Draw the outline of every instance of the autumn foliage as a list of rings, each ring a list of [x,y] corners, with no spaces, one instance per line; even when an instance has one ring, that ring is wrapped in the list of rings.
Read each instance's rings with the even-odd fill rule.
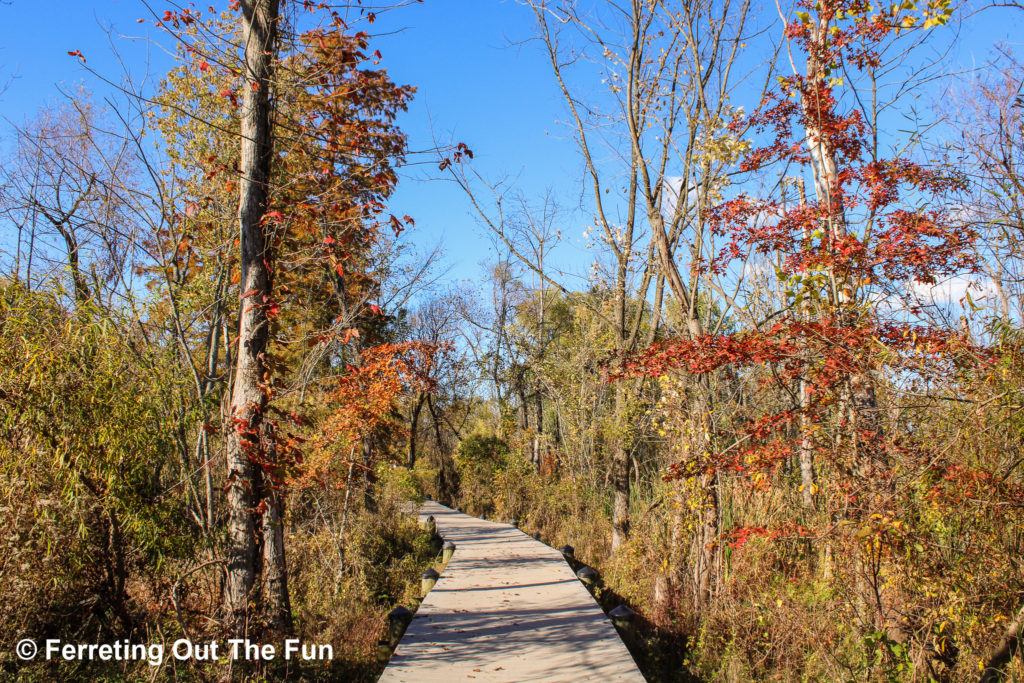
[[[926,41],[956,41],[952,0],[909,0],[886,6],[855,0],[799,0],[790,17],[729,0],[508,3],[532,22],[553,93],[566,108],[547,154],[573,144],[581,157],[569,202],[561,185],[539,198],[487,177],[495,162],[490,139],[436,144],[425,164],[401,126],[417,89],[393,81],[375,34],[402,12],[356,3],[230,1],[223,9],[161,8],[139,22],[166,33],[176,62],[151,92],[135,92],[127,111],[105,109],[83,92],[14,133],[14,151],[0,169],[0,593],[0,641],[36,634],[77,642],[211,640],[239,633],[270,643],[288,635],[337,647],[331,664],[258,663],[244,670],[200,662],[170,666],[21,662],[0,651],[0,675],[28,678],[376,680],[389,610],[419,604],[419,574],[433,561],[429,539],[406,510],[425,495],[490,519],[508,520],[600,571],[600,606],[630,605],[638,613],[630,652],[651,681],[1011,681],[1021,677],[1024,331],[1023,135],[1019,62],[1003,47],[995,67],[939,78]],[[402,166],[419,158],[421,173],[454,181],[468,203],[445,206],[457,218],[469,207],[496,247],[480,281],[444,283],[437,269],[446,257],[416,226],[417,208],[394,208]],[[60,59],[86,71],[103,62],[69,44]],[[951,123],[922,124],[932,94]],[[255,8],[274,15],[254,33]],[[267,49],[246,50],[261,30]],[[465,259],[460,241],[446,258]]]
[[[396,439],[404,435],[404,429],[394,412],[399,398],[410,392],[432,392],[436,381],[431,374],[436,355],[446,350],[434,344],[422,342],[406,342],[397,344],[384,343],[370,348],[361,353],[358,366],[348,365],[325,397],[327,413],[320,423],[317,443],[295,478],[295,485],[299,487],[316,484],[331,485],[331,474],[340,465],[347,466],[356,462],[361,468],[372,470],[376,462],[366,460],[363,447],[376,438]]]

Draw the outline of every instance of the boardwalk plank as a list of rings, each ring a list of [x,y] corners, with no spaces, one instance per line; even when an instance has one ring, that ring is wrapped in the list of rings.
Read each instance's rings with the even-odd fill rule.
[[[640,683],[644,681],[616,630],[558,552],[508,525],[483,521],[429,501],[420,510],[421,518],[433,514],[442,537],[457,544],[456,553],[436,585],[421,605],[380,680],[384,683],[419,683],[465,681],[618,681]]]

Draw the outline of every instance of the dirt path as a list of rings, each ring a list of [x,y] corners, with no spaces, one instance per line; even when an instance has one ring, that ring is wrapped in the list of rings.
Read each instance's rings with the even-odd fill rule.
[[[436,585],[424,600],[380,680],[384,683],[404,683],[478,681],[625,681],[640,683],[644,681],[616,630],[558,552],[506,524],[492,523],[457,512],[429,500],[420,510],[420,516],[434,515],[441,536],[457,545],[456,553]]]

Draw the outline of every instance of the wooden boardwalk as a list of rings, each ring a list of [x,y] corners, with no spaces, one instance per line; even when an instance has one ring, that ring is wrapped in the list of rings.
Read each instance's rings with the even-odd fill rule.
[[[420,508],[421,519],[433,514],[441,536],[457,545],[455,553],[438,583],[423,601],[381,678],[382,683],[410,683],[472,681],[620,681],[642,683],[644,679],[612,624],[558,552],[509,525],[487,522],[429,501]]]

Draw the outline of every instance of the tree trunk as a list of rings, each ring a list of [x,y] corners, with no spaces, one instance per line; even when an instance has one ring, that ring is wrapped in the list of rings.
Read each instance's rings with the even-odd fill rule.
[[[802,505],[809,510],[814,510],[814,488],[815,490],[813,467],[813,438],[811,434],[811,419],[808,413],[810,404],[810,387],[807,379],[801,379],[799,392],[801,414],[800,419],[800,432],[799,459],[801,478]]]
[[[1014,619],[1008,624],[998,645],[987,662],[979,683],[997,683],[1004,678],[1005,674],[1003,668],[1009,663],[1019,647],[1024,626],[1024,606],[1017,613]]]
[[[279,636],[292,632],[292,619],[288,587],[287,568],[285,552],[283,520],[284,504],[282,492],[278,489],[267,490],[264,500],[266,504],[262,519],[263,551],[263,581],[268,621],[271,632]]]
[[[613,491],[612,546],[612,553],[617,552],[628,539],[630,530],[629,504],[630,500],[629,461],[627,446],[624,437],[620,432],[614,442],[614,450],[611,461],[610,478]],[[620,381],[616,383],[615,417],[617,421],[622,419],[625,408],[624,384]]]
[[[618,381],[615,388],[614,421],[616,432],[613,438],[614,449],[610,466],[610,481],[613,489],[612,530],[612,553],[617,552],[628,539],[630,531],[630,458],[629,451],[631,447],[630,439],[627,435],[630,431],[625,423],[628,404],[626,392],[630,388],[622,381]],[[614,315],[616,347],[619,352],[626,351],[629,345],[626,310],[629,254],[627,250],[617,250],[616,257],[615,304]]]
[[[365,467],[363,476],[364,482],[363,495],[364,509],[370,513],[376,513],[378,508],[375,496],[375,487],[376,477],[374,473],[372,460],[373,456],[373,439],[372,435],[367,435],[363,440],[362,448],[363,454],[363,463]]]
[[[529,430],[529,409],[525,391],[521,382],[522,380],[521,375],[517,382],[517,386],[516,391],[519,398],[520,424],[520,428],[524,431]]]
[[[414,469],[416,461],[417,430],[419,417],[425,401],[426,394],[419,394],[415,405],[413,409],[410,425],[409,450],[408,457],[408,467],[410,470]]]
[[[107,514],[109,525],[108,544],[110,556],[110,582],[111,600],[116,614],[125,629],[130,629],[132,625],[132,620],[127,608],[127,601],[126,584],[128,572],[124,548],[124,540],[120,522],[115,512],[108,510]]]
[[[694,565],[694,586],[693,601],[696,609],[706,605],[717,588],[715,581],[715,570],[720,557],[719,538],[720,497],[718,475],[716,470],[700,475],[699,484],[704,496],[698,517],[699,523],[696,539],[696,555]],[[711,446],[711,391],[710,378],[705,374],[697,377],[692,387],[697,396],[692,408],[696,418],[693,423],[693,435],[690,442],[690,457],[703,459]]]
[[[830,66],[819,59],[830,32],[830,19],[822,14],[811,28],[811,41],[814,45],[806,59],[806,80],[803,85],[800,99],[805,121],[805,137],[811,163],[816,196],[819,205],[827,209],[828,230],[834,242],[839,243],[847,237],[849,229],[840,187],[837,150],[829,134],[832,112],[822,108],[830,105],[820,94],[826,83],[826,71]],[[853,513],[863,519],[892,505],[896,490],[891,472],[892,464],[886,444],[886,433],[880,417],[874,382],[870,365],[852,369],[847,384],[849,419],[844,438],[848,438],[853,461],[859,464],[860,475],[867,485],[870,495],[864,497],[865,504]],[[876,623],[893,641],[904,642],[910,637],[900,613],[903,600],[903,586],[899,580],[883,581],[879,566],[873,566],[871,558],[861,559],[861,574],[872,579],[859,581],[858,591],[862,600],[876,611]],[[834,306],[843,325],[860,326],[857,293],[858,283],[840,269],[833,267],[829,272],[832,282]],[[845,406],[841,398],[840,411]]]
[[[75,235],[71,227],[66,223],[55,225],[65,242],[67,252],[68,264],[73,284],[75,301],[78,306],[89,300],[91,294],[84,275],[81,270],[79,257],[80,249]]]
[[[339,564],[338,577],[342,576],[345,572],[346,552],[346,531],[350,506],[351,492],[353,485],[353,474],[355,464],[353,460],[349,465],[346,483],[346,491],[343,506],[342,516],[339,533],[338,547],[339,559]]]
[[[708,604],[711,597],[717,590],[716,574],[715,570],[718,565],[720,553],[718,545],[720,505],[717,473],[711,473],[701,477],[701,485],[705,492],[706,502],[700,514],[700,525],[697,536],[697,555],[694,567],[694,606],[698,609]]]
[[[800,469],[802,502],[803,506],[809,510],[814,510],[814,494],[815,490],[813,464],[813,439],[810,428],[812,423],[810,413],[811,398],[810,371],[810,359],[808,353],[803,354],[804,365],[799,385],[800,431],[800,441],[798,454]],[[801,208],[806,208],[807,202],[803,178],[797,178],[797,185]],[[808,322],[812,321],[812,314],[809,301],[802,303],[801,312],[802,318]],[[803,236],[805,240],[809,241],[811,237],[810,228],[804,227]]]
[[[228,515],[228,562],[225,596],[230,632],[237,636],[245,636],[249,613],[250,593],[254,587],[256,567],[256,532],[254,516],[257,477],[253,457],[261,450],[260,428],[268,393],[265,357],[269,336],[269,330],[265,307],[271,296],[270,246],[261,223],[266,210],[272,153],[269,91],[280,0],[241,0],[242,34],[245,44],[245,62],[243,96],[241,111],[239,226],[241,283],[242,292],[236,369],[230,411],[232,421],[227,447]]]
[[[539,385],[534,395],[535,401],[535,423],[536,425],[535,434],[532,441],[532,460],[537,472],[540,472],[541,466],[541,436],[543,429],[543,399]]]
[[[445,448],[441,431],[439,418],[435,409],[431,396],[427,394],[426,401],[428,409],[432,419],[433,429],[437,445],[438,469],[438,493],[443,502],[454,504],[455,499],[458,492],[459,484],[458,474],[451,457]]]
[[[91,193],[96,181],[95,176],[91,176],[85,189],[68,211],[63,212],[58,209],[52,214],[33,198],[32,203],[54,227],[64,240],[67,253],[68,267],[71,275],[76,305],[80,305],[87,301],[91,295],[84,275],[81,270],[80,259],[80,249],[77,237],[71,224],[71,220],[81,202]],[[31,272],[31,259],[28,266]]]

